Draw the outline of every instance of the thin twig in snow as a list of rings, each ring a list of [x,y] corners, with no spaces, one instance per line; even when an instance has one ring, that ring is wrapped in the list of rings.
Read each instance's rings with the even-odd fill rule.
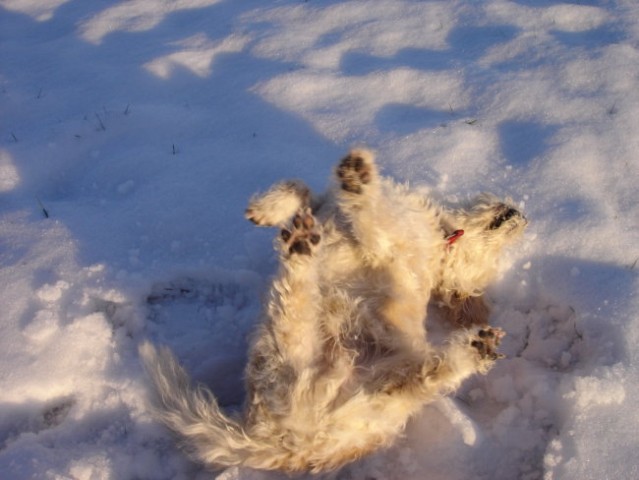
[[[106,131],[106,128],[104,124],[101,119],[101,118],[98,113],[95,113],[95,115],[99,122],[99,130]]]
[[[48,211],[43,204],[39,198],[37,198],[38,203],[46,219],[50,218],[49,212]]]

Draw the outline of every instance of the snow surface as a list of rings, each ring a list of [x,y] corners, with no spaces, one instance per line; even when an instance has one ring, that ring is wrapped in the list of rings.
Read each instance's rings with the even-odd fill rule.
[[[275,267],[270,231],[257,229],[241,218],[249,196],[280,178],[299,177],[321,190],[335,161],[352,145],[365,144],[375,149],[383,172],[449,200],[488,190],[523,203],[531,222],[524,244],[506,255],[503,276],[488,292],[494,305],[492,323],[508,331],[502,350],[509,355],[487,376],[470,379],[455,396],[425,407],[396,445],[345,468],[336,479],[533,479],[639,479],[639,317],[639,201],[639,6],[635,0],[359,1],[103,0],[0,0],[0,277],[3,309],[0,313],[0,479],[277,479],[285,476],[236,468],[210,473],[183,457],[166,431],[151,420],[146,409],[146,384],[136,353],[141,338],[170,345],[196,379],[209,385],[229,409],[241,403],[246,338],[260,312],[260,298]]]

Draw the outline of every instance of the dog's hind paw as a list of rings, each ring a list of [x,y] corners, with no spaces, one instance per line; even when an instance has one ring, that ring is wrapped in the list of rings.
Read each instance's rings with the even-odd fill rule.
[[[505,357],[505,355],[496,352],[496,350],[505,334],[503,330],[499,328],[493,328],[488,326],[477,330],[477,334],[472,338],[470,343],[471,347],[475,349],[482,361],[492,362]]]
[[[336,174],[343,190],[350,193],[359,194],[363,193],[364,186],[370,184],[374,179],[376,175],[372,154],[365,150],[353,150],[341,161],[336,170]]]
[[[314,251],[318,248],[321,238],[319,231],[319,227],[309,208],[299,212],[294,216],[290,229],[281,229],[281,239],[283,243],[283,249],[290,255],[312,255]]]

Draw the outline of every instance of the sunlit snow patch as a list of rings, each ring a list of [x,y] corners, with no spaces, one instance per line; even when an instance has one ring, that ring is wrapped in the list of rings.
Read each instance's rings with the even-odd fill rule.
[[[99,45],[108,34],[119,31],[134,32],[146,31],[150,30],[162,22],[166,16],[177,11],[201,8],[218,3],[219,0],[134,0],[126,2],[110,7],[97,14],[80,26],[81,35],[85,40]]]
[[[162,78],[169,78],[176,68],[186,68],[199,77],[206,77],[211,73],[212,67],[216,57],[222,54],[241,52],[247,43],[248,38],[244,36],[239,36],[233,35],[217,42],[211,41],[205,34],[201,33],[172,44],[181,49],[180,51],[158,58],[147,63],[143,66],[150,72]]]
[[[47,0],[46,2],[39,0],[0,0],[0,6],[10,11],[14,11],[29,15],[36,20],[42,22],[50,20],[58,7],[68,2],[68,0]]]
[[[13,163],[11,155],[7,152],[3,150],[0,150],[0,192],[7,192],[13,190],[18,184],[20,179],[17,171]]]

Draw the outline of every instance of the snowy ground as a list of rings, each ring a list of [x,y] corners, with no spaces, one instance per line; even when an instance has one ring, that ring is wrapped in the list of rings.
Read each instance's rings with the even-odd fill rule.
[[[137,359],[137,344],[145,337],[171,346],[195,378],[210,385],[226,406],[241,403],[245,339],[260,311],[259,298],[274,267],[271,232],[254,228],[241,217],[249,195],[282,177],[300,177],[321,190],[335,161],[354,143],[374,148],[385,174],[431,189],[436,196],[455,199],[486,190],[521,200],[532,223],[522,247],[508,253],[503,277],[488,293],[494,304],[492,322],[509,332],[502,349],[509,355],[488,376],[469,380],[455,397],[425,407],[395,447],[348,466],[337,479],[521,480],[639,478],[639,356],[635,347],[639,342],[639,193],[639,5],[633,0],[399,1],[113,0],[0,0],[0,279],[3,309],[0,313],[0,477],[4,479],[275,479],[287,477],[239,469],[211,473],[188,461],[147,414],[145,381]]]

